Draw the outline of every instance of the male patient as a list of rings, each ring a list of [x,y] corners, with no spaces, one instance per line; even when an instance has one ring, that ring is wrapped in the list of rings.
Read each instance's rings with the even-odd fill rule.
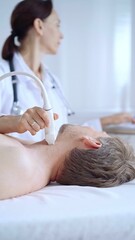
[[[69,184],[90,186],[103,187],[109,187],[118,185],[131,180],[135,178],[135,174],[134,165],[135,159],[133,151],[120,140],[116,138],[112,138],[103,132],[98,132],[91,128],[79,126],[67,125],[63,125],[60,130],[54,145],[48,145],[44,140],[40,142],[29,144],[15,138],[6,135],[0,134],[0,200],[20,196],[41,189],[52,181],[56,181],[62,184]]]

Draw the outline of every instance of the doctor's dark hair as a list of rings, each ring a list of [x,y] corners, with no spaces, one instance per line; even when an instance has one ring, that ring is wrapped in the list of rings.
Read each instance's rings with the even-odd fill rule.
[[[26,37],[27,33],[32,26],[35,19],[38,18],[42,20],[46,19],[51,13],[53,8],[53,4],[51,0],[23,0],[16,5],[11,15],[10,23],[11,25],[11,33],[9,37],[6,40],[3,46],[2,51],[2,58],[6,60],[11,60],[13,56],[13,53],[18,50],[18,47],[16,43],[15,45],[15,37],[19,43],[20,42]]]
[[[81,149],[75,148],[69,152],[59,173],[56,179],[57,182],[61,184],[68,185],[93,186],[94,187],[111,187],[116,186],[134,179],[135,177],[135,159],[134,152],[131,146],[128,145],[119,139],[112,137],[105,138],[98,138],[102,145],[99,149]]]

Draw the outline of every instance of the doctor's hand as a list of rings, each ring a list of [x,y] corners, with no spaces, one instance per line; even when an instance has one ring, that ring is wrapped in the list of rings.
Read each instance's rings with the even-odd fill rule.
[[[102,127],[103,126],[111,124],[118,124],[127,122],[131,122],[131,123],[135,124],[135,118],[129,113],[120,113],[112,115],[104,117],[103,117],[99,120],[101,120]]]
[[[23,115],[18,116],[17,123],[17,132],[19,133],[23,133],[27,131],[28,131],[33,135],[34,135],[41,129],[45,129],[43,128],[49,127],[49,119],[47,111],[42,108],[38,107],[34,107],[26,110]],[[54,120],[58,119],[58,116],[55,112],[54,116]]]

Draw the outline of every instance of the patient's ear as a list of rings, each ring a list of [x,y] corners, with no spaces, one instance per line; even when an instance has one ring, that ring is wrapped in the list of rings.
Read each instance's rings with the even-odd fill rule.
[[[102,145],[100,141],[96,139],[91,137],[86,136],[82,138],[83,143],[86,148],[93,149],[97,149],[101,147]]]

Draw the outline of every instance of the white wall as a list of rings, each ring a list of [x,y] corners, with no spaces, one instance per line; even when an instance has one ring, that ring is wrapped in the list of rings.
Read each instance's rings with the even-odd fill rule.
[[[5,41],[5,38],[9,35],[11,30],[10,29],[10,16],[12,11],[14,7],[19,1],[15,0],[3,0],[5,1],[0,0],[0,50],[2,46],[4,41]]]
[[[61,76],[67,95],[75,109],[82,109],[88,111],[109,112],[134,110],[134,104],[131,100],[130,94],[132,95],[131,88],[132,90],[131,81],[131,56],[132,50],[131,46],[132,8],[132,0],[87,0],[61,1],[55,0],[59,12],[62,20],[62,27],[66,38],[63,40],[61,54]]]
[[[135,105],[133,87],[134,82],[133,59],[132,49],[134,49],[133,34],[134,33],[132,24],[134,14],[132,9],[133,9],[134,0],[62,0],[54,0],[54,5],[61,19],[61,28],[64,35],[64,39],[58,52],[57,56],[49,56],[46,60],[47,64],[60,79],[62,83],[66,95],[73,108],[77,111],[81,110],[102,113],[129,110],[134,110]],[[2,5],[4,6],[0,9],[0,15],[2,19],[0,22],[1,35],[0,42],[0,48],[4,40],[10,31],[9,22],[9,17],[14,5],[20,1],[10,0],[5,0]]]

